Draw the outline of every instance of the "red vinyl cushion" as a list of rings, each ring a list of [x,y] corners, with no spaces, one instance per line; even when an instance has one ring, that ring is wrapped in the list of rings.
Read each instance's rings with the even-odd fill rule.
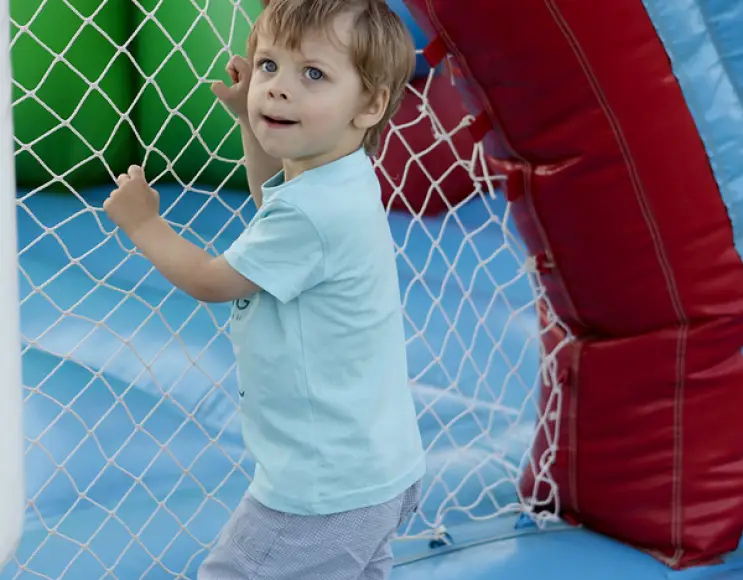
[[[592,0],[405,0],[430,37],[442,41],[461,67],[468,98],[491,130],[485,138],[491,164],[508,175],[507,193],[518,229],[542,270],[541,278],[554,309],[576,338],[559,356],[563,395],[559,418],[546,428],[560,434],[552,475],[559,487],[560,512],[566,517],[649,552],[675,569],[712,561],[737,546],[743,526],[743,370],[743,264],[734,248],[731,226],[702,143],[664,49],[641,2],[596,2]],[[544,493],[529,469],[521,482],[524,495]],[[532,452],[537,459],[548,449],[543,432]],[[548,347],[560,339],[558,330],[544,337]],[[542,396],[545,401],[551,387],[544,385]]]

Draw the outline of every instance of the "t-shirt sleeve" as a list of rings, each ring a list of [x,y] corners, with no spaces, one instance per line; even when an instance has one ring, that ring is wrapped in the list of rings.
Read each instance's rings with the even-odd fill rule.
[[[323,245],[318,231],[303,211],[288,203],[276,201],[267,205],[251,225],[231,246],[224,254],[226,261],[239,273],[282,302],[289,302],[301,293],[322,281],[324,274],[324,262]]]

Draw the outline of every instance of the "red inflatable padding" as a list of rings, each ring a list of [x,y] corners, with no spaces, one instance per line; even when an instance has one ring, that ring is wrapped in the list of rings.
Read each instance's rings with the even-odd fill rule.
[[[381,140],[378,171],[385,206],[417,215],[437,215],[472,195],[474,189],[472,178],[457,158],[470,161],[474,145],[471,132],[465,127],[458,130],[451,136],[451,143],[437,136],[431,116],[422,117],[420,108],[423,103],[420,96],[425,93],[429,106],[425,109],[434,111],[436,120],[447,134],[454,132],[469,112],[458,89],[453,85],[451,76],[445,71],[433,77],[428,91],[424,93],[428,78],[415,78],[410,84],[417,92],[408,91],[400,108],[393,120],[397,128],[394,132],[386,129]]]
[[[513,215],[530,251],[537,259],[550,302],[577,339],[558,356],[563,391],[558,448],[551,476],[558,482],[562,514],[647,551],[674,568],[711,562],[737,546],[743,527],[743,423],[739,417],[743,402],[743,265],[734,248],[731,227],[702,143],[662,45],[641,2],[596,2],[592,0],[467,0],[405,0],[431,38],[438,37],[462,66],[471,99],[492,128],[485,141],[493,166],[506,171]],[[524,495],[545,495],[528,470],[521,484]],[[535,461],[548,451],[544,436],[533,449]]]
[[[739,348],[730,348],[740,337],[740,318],[718,317],[688,327],[685,340],[686,353],[679,353],[679,331],[675,328],[662,329],[638,337],[598,340],[577,339],[558,352],[563,392],[559,431],[554,423],[547,425],[550,440],[558,436],[558,451],[550,473],[558,488],[563,516],[638,547],[674,568],[716,561],[716,556],[736,549],[740,537],[743,500],[741,492],[740,419],[743,390],[730,385],[743,385],[743,366]],[[535,489],[533,472],[528,469],[521,485],[523,494],[545,500],[550,489],[543,484]],[[540,429],[534,451],[535,459],[550,453],[546,431]],[[545,348],[550,353],[565,337],[555,326],[544,338]],[[684,360],[686,372],[681,387],[675,375],[680,355]],[[542,389],[540,407],[545,408],[551,389]]]

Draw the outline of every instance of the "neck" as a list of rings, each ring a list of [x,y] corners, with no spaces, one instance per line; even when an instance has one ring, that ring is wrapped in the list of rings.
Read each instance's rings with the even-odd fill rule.
[[[361,144],[344,148],[322,155],[304,158],[290,159],[283,159],[282,162],[284,173],[284,181],[287,182],[298,177],[303,173],[321,166],[326,165],[351,154],[358,150]]]

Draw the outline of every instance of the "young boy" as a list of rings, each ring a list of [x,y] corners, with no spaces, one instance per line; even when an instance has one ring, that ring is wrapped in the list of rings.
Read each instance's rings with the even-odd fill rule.
[[[257,464],[253,482],[199,571],[200,580],[384,580],[392,569],[391,537],[417,506],[426,463],[407,375],[404,329],[393,242],[370,155],[375,152],[383,129],[398,107],[414,65],[414,46],[403,24],[382,0],[272,0],[249,35],[247,59],[233,58],[227,68],[233,84],[215,83],[213,93],[237,114],[242,131],[250,188],[259,211],[246,230],[222,257],[215,258],[177,235],[159,215],[158,193],[149,188],[141,169],[133,165],[103,206],[111,218],[165,277],[178,287],[201,301],[233,301],[231,328],[238,367],[244,440]]]

